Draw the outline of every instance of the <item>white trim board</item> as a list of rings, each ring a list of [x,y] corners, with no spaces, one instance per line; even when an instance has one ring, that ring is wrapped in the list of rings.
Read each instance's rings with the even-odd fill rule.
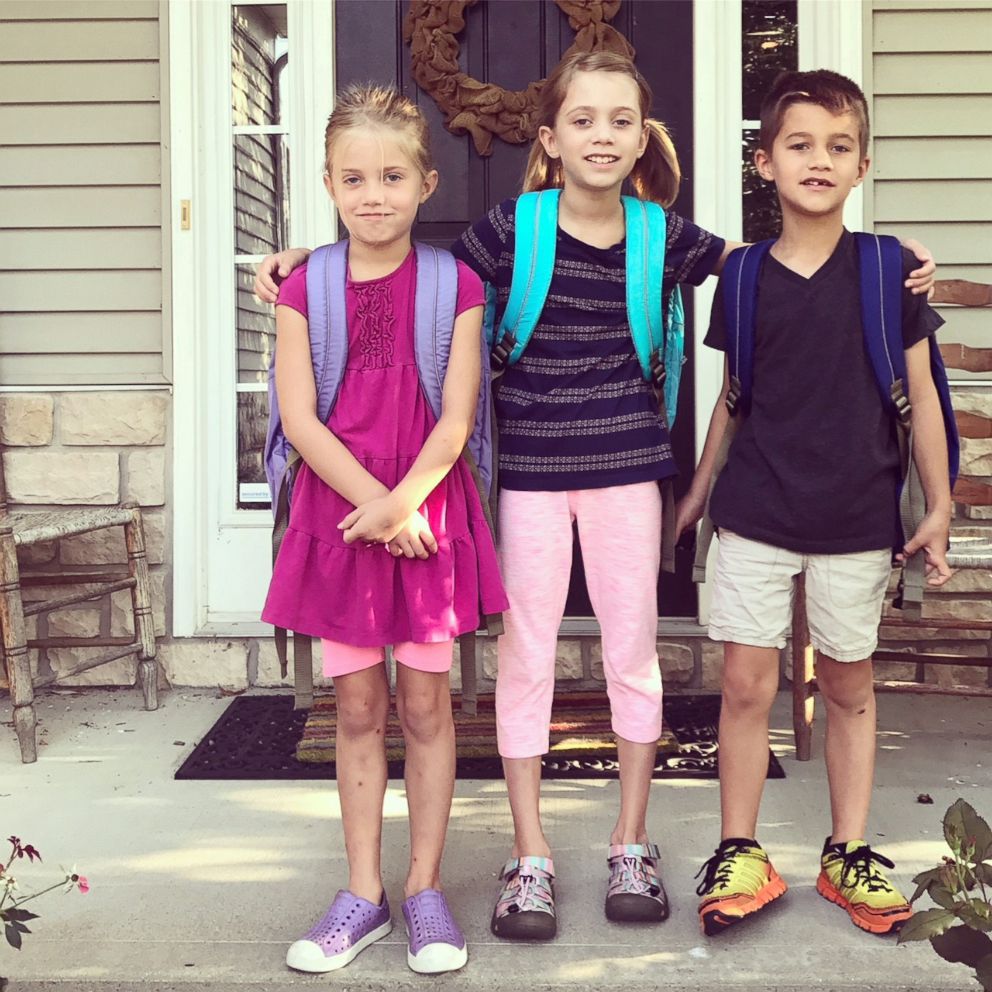
[[[173,633],[176,637],[244,632],[246,624],[257,624],[261,604],[251,594],[235,604],[218,602],[247,575],[268,574],[269,511],[237,510],[234,505],[236,462],[236,372],[234,366],[234,293],[228,292],[235,255],[233,241],[233,204],[230,102],[230,3],[175,0],[170,5],[169,32],[171,176],[172,288],[175,393],[174,424]],[[291,241],[310,246],[334,239],[333,214],[321,182],[323,132],[333,93],[333,5],[288,0],[287,22],[293,70],[290,76],[290,141]],[[183,199],[191,202],[192,223],[188,231],[180,228],[179,207]]]
[[[799,71],[807,71],[823,68],[840,73],[863,87],[864,83],[864,71],[862,5],[854,0],[797,0],[799,55]],[[865,214],[866,206],[863,186],[853,190],[845,203],[844,221],[849,230],[871,230],[870,220]]]
[[[694,220],[699,226],[729,240],[739,241],[743,237],[741,151],[742,103],[741,41],[742,20],[740,0],[727,0],[723,3],[698,2],[693,5],[695,53],[706,52],[706,58],[694,58]],[[694,290],[695,420],[697,463],[703,449],[712,411],[723,386],[723,359],[719,353],[703,344],[717,281],[711,277]],[[710,579],[698,587],[698,616],[701,624],[709,621]],[[711,550],[708,574],[712,577],[715,542]]]

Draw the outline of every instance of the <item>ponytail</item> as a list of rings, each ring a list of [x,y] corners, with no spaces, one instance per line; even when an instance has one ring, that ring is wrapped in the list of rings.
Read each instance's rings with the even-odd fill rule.
[[[675,148],[665,124],[656,119],[649,118],[645,121],[648,137],[648,141],[645,151],[630,174],[630,180],[639,199],[654,201],[667,208],[673,204],[678,194],[681,177],[681,172]]]
[[[534,140],[527,162],[522,187],[522,192],[529,192],[562,187],[564,183],[560,160],[550,158],[539,138]]]

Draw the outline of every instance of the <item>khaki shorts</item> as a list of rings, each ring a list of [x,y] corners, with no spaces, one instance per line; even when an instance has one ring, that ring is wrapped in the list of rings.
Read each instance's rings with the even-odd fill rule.
[[[805,571],[806,604],[809,630],[814,648],[839,662],[867,660],[876,648],[882,607],[891,571],[891,551],[881,550],[843,554],[802,554],[745,538],[721,529],[708,632],[711,639],[761,647],[784,648],[791,626],[794,576]]]

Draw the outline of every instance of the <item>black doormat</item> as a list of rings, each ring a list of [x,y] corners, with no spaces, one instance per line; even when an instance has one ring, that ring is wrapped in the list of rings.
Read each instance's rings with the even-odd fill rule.
[[[307,711],[294,711],[292,694],[270,694],[237,696],[174,775],[177,780],[334,780],[335,764],[297,761],[296,751],[307,717]],[[719,695],[679,696],[669,694],[664,697],[664,719],[680,744],[677,753],[660,753],[654,779],[717,779],[717,727],[720,705]],[[543,759],[543,778],[617,778],[618,768],[615,759],[591,758],[548,758]],[[458,758],[456,774],[459,779],[501,779],[503,775],[499,757]],[[769,752],[768,778],[785,778],[785,773],[774,754]],[[403,761],[389,762],[389,778],[402,779]]]

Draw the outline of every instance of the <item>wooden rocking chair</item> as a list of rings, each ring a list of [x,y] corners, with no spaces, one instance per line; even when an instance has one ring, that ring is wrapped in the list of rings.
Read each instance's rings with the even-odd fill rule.
[[[157,687],[156,654],[148,569],[141,512],[135,505],[57,510],[38,514],[8,512],[2,457],[0,453],[0,647],[13,705],[13,720],[23,763],[37,761],[34,691],[131,654],[138,654],[138,682],[142,687],[145,710],[157,709]],[[19,574],[17,548],[117,526],[123,527],[127,553],[127,572],[81,571]],[[135,634],[122,637],[48,637],[27,640],[24,617],[42,614],[125,589],[130,589]],[[32,676],[28,648],[113,647],[112,651],[87,660],[63,672]],[[23,587],[46,587],[65,591],[46,600],[22,604]]]

